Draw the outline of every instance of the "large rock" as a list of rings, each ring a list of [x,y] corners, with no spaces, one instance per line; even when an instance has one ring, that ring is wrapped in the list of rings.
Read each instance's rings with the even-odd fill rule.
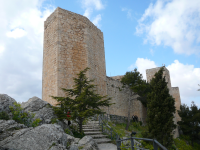
[[[56,118],[56,115],[55,115],[52,107],[48,102],[44,101],[37,97],[32,97],[34,98],[30,98],[27,102],[23,102],[21,105],[21,107],[22,107],[24,111],[30,112],[35,114],[35,115],[34,119],[38,118],[41,119],[41,124],[47,124],[51,123],[51,119]]]
[[[18,123],[13,120],[0,120],[0,141],[1,141],[10,136],[11,136],[17,132],[18,132],[19,129],[27,128],[25,125],[21,124]]]
[[[14,104],[16,101],[12,98],[6,94],[0,94],[0,112],[4,111],[5,112],[9,115],[9,118],[12,118],[12,114],[9,108],[10,106],[14,106]]]
[[[34,118],[33,119],[35,120],[37,118],[41,119],[40,125],[43,124],[50,124],[52,119],[57,118],[57,117],[54,113],[54,111],[52,107],[52,105],[45,101],[44,101],[41,99],[37,97],[32,97],[34,98],[30,98],[27,102],[23,102],[21,105],[21,107],[22,107],[24,111],[30,112],[35,114]],[[68,129],[69,133],[69,134],[73,136],[73,134],[68,126],[66,121],[59,121],[58,119],[57,124],[58,124],[64,129],[62,130]]]
[[[0,147],[9,149],[22,150],[65,150],[73,143],[75,138],[65,133],[61,126],[60,126],[56,124],[44,124],[35,128],[27,128],[19,130],[13,135],[8,137],[2,141],[0,141]]]
[[[98,145],[97,144],[91,136],[85,136],[78,142],[79,148],[80,146],[82,150],[99,150]]]

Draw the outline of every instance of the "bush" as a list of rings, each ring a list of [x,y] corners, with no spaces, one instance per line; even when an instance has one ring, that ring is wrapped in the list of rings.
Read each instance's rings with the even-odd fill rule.
[[[21,124],[23,124],[29,127],[35,127],[39,125],[39,123],[41,120],[37,118],[37,119],[33,121],[33,119],[35,115],[36,114],[30,113],[28,113],[24,111],[21,107],[21,105],[15,102],[14,105],[14,107],[11,106],[9,107],[11,111],[13,116],[12,119]]]
[[[75,138],[83,138],[85,136],[84,132],[79,133],[81,132],[77,132],[79,131],[77,126],[72,125],[71,128],[71,130]]]
[[[4,112],[0,112],[0,120],[9,120],[9,117],[7,113],[3,111]]]
[[[58,122],[57,118],[52,118],[51,121],[52,124],[57,123],[58,123]]]

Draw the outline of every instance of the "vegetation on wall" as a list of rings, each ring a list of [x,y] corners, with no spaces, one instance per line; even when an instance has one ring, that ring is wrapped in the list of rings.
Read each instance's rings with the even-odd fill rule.
[[[104,112],[99,108],[105,106],[107,107],[111,105],[110,100],[112,98],[107,98],[107,96],[102,96],[98,94],[96,94],[96,90],[95,89],[96,85],[92,84],[93,80],[89,80],[86,76],[86,72],[87,72],[89,68],[86,68],[78,74],[77,73],[77,78],[74,78],[74,83],[73,89],[68,89],[62,88],[62,90],[66,93],[66,97],[60,97],[50,96],[56,100],[57,100],[58,104],[57,105],[61,107],[54,107],[55,112],[57,115],[59,119],[66,119],[67,113],[69,111],[71,111],[71,119],[79,125],[79,131],[81,134],[82,130],[83,121],[87,118],[96,114],[100,114]]]

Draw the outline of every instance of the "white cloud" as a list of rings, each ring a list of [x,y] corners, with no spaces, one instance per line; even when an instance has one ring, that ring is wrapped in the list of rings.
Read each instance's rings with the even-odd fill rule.
[[[132,20],[134,18],[132,14],[132,9],[124,8],[121,9],[121,10],[126,12],[127,14],[127,18]]]
[[[199,46],[200,38],[200,22],[197,20],[200,20],[200,1],[194,0],[176,0],[166,1],[156,0],[158,1],[154,4],[151,3],[143,15],[138,22],[139,23],[136,29],[136,33],[139,34],[146,33],[146,38],[143,42],[148,41],[152,44],[161,45],[161,44],[172,47],[175,53],[191,55],[190,54],[200,54],[200,44]]]
[[[84,14],[83,15],[87,17],[89,19],[91,18],[93,11],[94,10],[98,11],[103,9],[106,7],[102,4],[101,0],[81,0],[82,6],[85,10]],[[102,18],[101,19],[101,14],[98,14],[93,20],[92,18],[93,22],[92,20],[93,24],[94,24],[99,27],[100,27],[99,22],[100,22]]]
[[[7,32],[6,35],[9,37],[14,38],[16,38],[14,39],[19,38],[24,36],[28,33],[22,29],[18,28],[17,28],[12,31]]]
[[[200,68],[194,68],[194,66],[192,65],[185,64],[181,63],[177,60],[176,59],[173,63],[165,67],[168,69],[170,73],[171,83],[172,87],[179,87],[180,94],[181,98],[181,102],[186,104],[189,106],[191,105],[191,101],[194,101],[199,107],[200,105],[200,91],[197,91],[199,88],[198,84],[200,84]],[[155,64],[155,62],[148,59],[140,58],[138,58],[133,66],[137,68],[140,73],[142,73],[144,79],[146,79],[146,69],[149,69],[154,68],[159,66]]]
[[[150,52],[153,57],[155,51],[152,49],[150,49]]]
[[[43,42],[44,22],[49,15],[53,12],[54,8],[52,7],[45,8],[41,1],[37,0],[28,1],[24,0],[16,0],[14,1],[10,0],[2,1],[0,7],[0,44],[4,46],[0,46],[1,59],[0,60],[0,68],[1,72],[0,81],[0,89],[1,93],[7,94],[12,97],[18,101],[26,101],[33,96],[37,96],[41,98],[42,84],[42,68]],[[44,9],[41,12],[41,6]]]
[[[5,47],[1,45],[0,46],[0,57],[2,55],[5,49]]]
[[[84,11],[86,12],[82,15],[88,18],[89,20],[91,15],[91,13],[94,11],[90,8],[88,8]]]
[[[99,26],[99,21],[101,21],[101,15],[99,15],[101,14],[97,15],[93,21],[92,21],[94,25],[98,26],[99,28],[100,24]]]
[[[94,7],[97,11],[98,10],[104,9],[104,5],[102,4],[101,0],[82,0],[83,7],[88,8]]]
[[[149,60],[151,59],[137,58],[136,63],[135,61],[135,65],[140,73],[143,75],[143,79],[146,79],[146,69],[154,68],[158,67],[157,66],[154,61]]]
[[[198,86],[198,85],[200,82],[200,68],[194,68],[194,65],[189,65],[187,64],[185,65],[181,63],[177,60],[175,60],[171,65],[167,66],[167,68],[170,72],[171,82],[173,87],[174,87],[178,86],[182,97],[182,102],[184,103],[188,103],[190,104],[192,100],[196,101],[197,97],[199,100],[197,103],[199,103],[200,104],[200,93],[198,90],[197,92]]]

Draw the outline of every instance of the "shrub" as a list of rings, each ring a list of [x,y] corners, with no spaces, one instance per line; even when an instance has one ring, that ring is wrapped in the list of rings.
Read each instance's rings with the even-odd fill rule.
[[[52,118],[51,121],[52,124],[57,123],[58,123],[58,122],[57,118]]]
[[[1,112],[0,113],[0,120],[9,120],[9,117],[7,113],[3,111]]]
[[[33,119],[35,115],[36,114],[25,112],[21,107],[21,105],[15,102],[14,105],[14,107],[12,106],[9,107],[11,111],[13,116],[12,119],[21,124],[23,124],[29,127],[35,127],[39,125],[39,123],[41,120],[37,118],[37,119],[33,121]]]
[[[38,118],[32,122],[32,127],[37,127],[41,121],[42,120]]]

